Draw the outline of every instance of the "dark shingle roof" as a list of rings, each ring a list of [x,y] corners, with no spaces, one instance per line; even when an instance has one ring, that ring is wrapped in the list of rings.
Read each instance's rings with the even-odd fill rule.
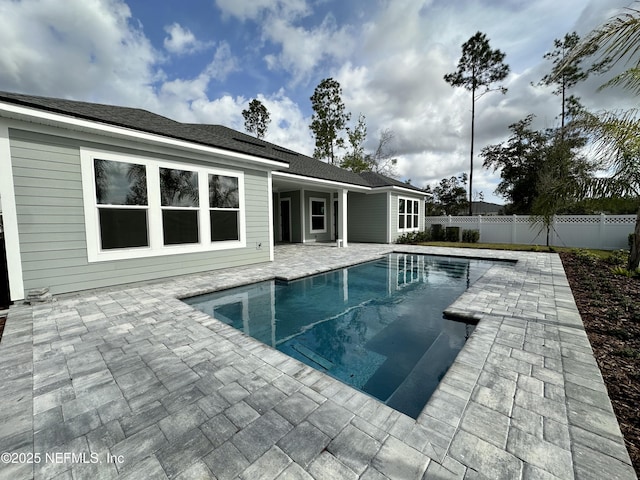
[[[294,174],[344,183],[369,187],[371,186],[361,177],[355,173],[329,164],[310,157],[300,156],[290,160],[289,168],[286,172]]]
[[[400,187],[412,190],[423,193],[425,192],[420,189],[412,185],[375,172],[363,172],[358,174],[365,179],[370,186],[374,187],[393,186]]]
[[[282,162],[287,162],[286,155],[287,150],[221,126],[197,124],[184,124],[142,109],[84,102],[3,92],[0,92],[0,100],[12,103],[79,118],[132,129],[143,132],[161,135],[167,137],[237,152],[244,153]],[[253,141],[241,141],[245,137]]]
[[[358,174],[323,162],[221,125],[197,124],[182,123],[142,109],[54,98],[36,96],[0,91],[0,101],[36,108],[42,110],[149,133],[246,154],[290,164],[288,168],[280,171],[315,178],[368,187],[399,186],[414,190],[421,191],[415,187],[382,175],[371,172]]]

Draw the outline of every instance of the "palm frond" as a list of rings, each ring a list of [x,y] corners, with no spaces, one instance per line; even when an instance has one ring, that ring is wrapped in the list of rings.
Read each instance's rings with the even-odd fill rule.
[[[620,162],[630,158],[640,158],[640,109],[631,109],[622,111],[604,111],[594,114],[587,112],[582,112],[575,120],[574,125],[586,134],[591,140],[591,148],[595,152],[595,156],[599,161],[604,161],[617,170]]]
[[[630,8],[618,16],[611,19],[595,32],[596,34],[593,40],[598,46],[603,47],[601,55],[612,59],[612,65],[623,59],[634,57],[640,50],[640,10]]]
[[[570,65],[578,58],[597,52],[597,60],[606,62],[609,68],[622,60],[631,61],[640,51],[640,10],[628,7],[620,14],[610,19],[599,28],[593,31],[576,45],[556,69],[555,77],[562,76],[563,69]],[[636,67],[640,67],[640,61],[636,62]]]
[[[606,88],[616,86],[620,86],[627,89],[632,93],[636,95],[640,95],[640,67],[635,67],[629,69],[613,78],[598,88],[598,92]]]

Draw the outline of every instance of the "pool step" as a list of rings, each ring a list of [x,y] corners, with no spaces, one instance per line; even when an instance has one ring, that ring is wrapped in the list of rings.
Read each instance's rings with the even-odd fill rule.
[[[330,370],[334,367],[333,363],[319,355],[303,345],[297,342],[293,342],[291,345],[292,348],[301,354],[315,363],[319,365],[326,370]]]

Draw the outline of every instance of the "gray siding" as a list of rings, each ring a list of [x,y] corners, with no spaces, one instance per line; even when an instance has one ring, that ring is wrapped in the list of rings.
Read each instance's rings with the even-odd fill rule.
[[[424,197],[408,195],[404,193],[399,195],[395,193],[391,193],[391,203],[390,210],[391,220],[389,224],[391,239],[391,243],[395,242],[397,238],[401,236],[404,232],[398,232],[398,200],[400,197],[405,198],[411,198],[419,201],[420,212],[418,216],[419,222],[419,230],[424,230],[425,223],[424,214]]]
[[[349,208],[347,220],[348,226],[348,242],[356,242],[387,243],[388,220],[387,193],[371,194],[353,193],[352,191],[348,196],[348,208]]]
[[[245,210],[247,247],[237,249],[89,263],[87,259],[87,251],[79,147],[83,146],[116,152],[122,152],[195,164],[203,164],[186,158],[166,157],[118,148],[105,144],[82,142],[61,137],[10,129],[10,142],[25,293],[34,288],[49,287],[53,294],[154,279],[261,262],[269,261],[269,247],[268,178],[265,172],[245,170]],[[213,166],[234,169],[233,165],[218,164]],[[258,242],[263,243],[260,250],[255,246]]]

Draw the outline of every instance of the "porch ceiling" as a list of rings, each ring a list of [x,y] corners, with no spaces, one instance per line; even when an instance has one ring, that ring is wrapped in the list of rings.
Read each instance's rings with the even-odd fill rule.
[[[324,191],[333,192],[345,189],[351,191],[367,192],[372,191],[370,187],[361,186],[326,180],[287,174],[280,172],[274,172],[272,178],[273,192],[281,192],[304,189],[311,189],[317,191]]]

